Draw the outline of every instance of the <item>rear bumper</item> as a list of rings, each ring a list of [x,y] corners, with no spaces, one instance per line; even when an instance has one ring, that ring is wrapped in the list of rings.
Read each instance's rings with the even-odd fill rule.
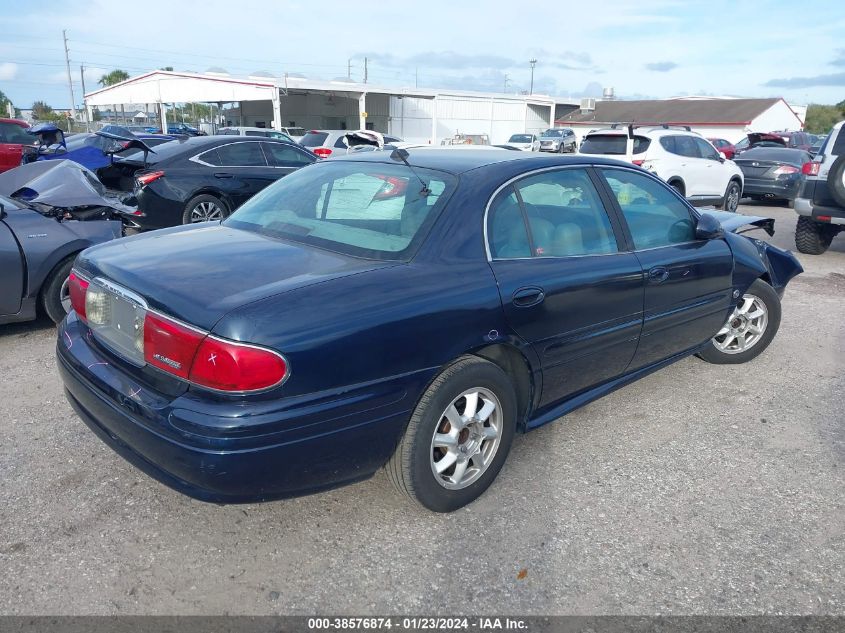
[[[825,216],[831,219],[823,221],[835,224],[845,224],[845,208],[838,206],[828,192],[827,184],[824,180],[810,179],[805,179],[801,182],[798,194],[794,201],[794,210],[800,215],[816,218],[820,216]]]
[[[362,407],[360,391],[326,402],[322,410],[312,401],[293,417],[280,401],[272,403],[270,416],[265,409],[254,413],[240,405],[237,419],[231,418],[232,403],[198,400],[198,394],[190,392],[171,400],[133,382],[88,342],[73,314],[61,325],[57,347],[58,366],[68,401],[85,424],[115,452],[156,480],[188,496],[208,502],[233,503],[264,501],[313,493],[368,478],[385,463],[393,451],[410,416],[405,391],[394,392],[388,403]],[[259,425],[249,420],[250,416],[261,419]]]
[[[772,198],[791,200],[795,198],[798,194],[800,181],[796,179],[795,180],[783,182],[781,181],[746,178],[744,181],[743,192],[743,196],[764,196]]]

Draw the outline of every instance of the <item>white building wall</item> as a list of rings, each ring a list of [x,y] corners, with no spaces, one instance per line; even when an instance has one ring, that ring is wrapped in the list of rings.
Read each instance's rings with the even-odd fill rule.
[[[388,133],[399,137],[406,141],[414,143],[428,143],[432,137],[432,119],[434,111],[434,100],[429,98],[409,97],[399,97],[391,96],[389,103],[389,126]]]
[[[796,131],[801,130],[803,126],[801,121],[792,109],[785,102],[781,100],[752,121],[748,131],[758,132],[785,131]]]
[[[551,108],[547,106],[540,106],[528,103],[525,124],[525,132],[530,133],[539,134],[550,127]]]

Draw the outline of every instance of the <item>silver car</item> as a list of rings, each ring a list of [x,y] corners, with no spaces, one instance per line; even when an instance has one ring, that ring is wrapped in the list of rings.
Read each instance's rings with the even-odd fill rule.
[[[345,135],[355,130],[310,130],[299,140],[300,144],[313,152],[321,158],[327,158],[331,156],[344,155],[348,152],[348,146],[344,141]],[[390,143],[401,143],[402,139],[387,134],[383,134],[383,140],[385,144]]]
[[[549,128],[540,135],[539,142],[539,151],[556,152],[562,153],[569,152],[573,153],[577,151],[577,137],[571,128]]]

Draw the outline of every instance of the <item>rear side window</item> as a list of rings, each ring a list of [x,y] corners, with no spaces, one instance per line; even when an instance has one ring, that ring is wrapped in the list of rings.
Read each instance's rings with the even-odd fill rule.
[[[535,257],[564,257],[615,253],[618,249],[611,223],[597,192],[586,172],[580,169],[566,169],[539,174],[523,179],[514,186],[516,195],[503,192],[491,207],[488,223],[490,251],[492,256],[498,258]]]
[[[197,158],[202,161],[211,165],[218,166],[222,165],[221,161],[216,149],[211,150],[200,154]]]
[[[306,147],[317,147],[322,146],[328,137],[328,133],[320,132],[309,132],[304,135],[300,141],[300,144]]]
[[[646,175],[627,170],[604,168],[602,172],[615,196],[625,218],[633,239],[635,248],[640,250],[694,241],[695,226],[687,206],[670,191],[667,186]]]
[[[221,146],[216,149],[222,166],[266,166],[267,164],[259,143],[255,142],[244,142],[240,143],[233,143]]]
[[[508,187],[498,194],[490,208],[488,216],[488,241],[492,258],[497,259],[526,258],[531,257],[530,244],[521,208],[512,187]]]
[[[341,148],[345,149],[348,148],[347,144],[344,142],[345,136],[340,136],[336,141],[334,144],[335,149],[336,148]]]
[[[289,145],[278,143],[268,143],[262,143],[266,155],[271,165],[279,167],[299,167],[314,162],[313,158]]]

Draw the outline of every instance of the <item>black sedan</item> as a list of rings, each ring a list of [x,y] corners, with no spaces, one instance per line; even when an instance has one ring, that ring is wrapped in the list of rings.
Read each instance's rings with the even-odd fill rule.
[[[812,160],[810,154],[804,150],[781,147],[754,147],[740,154],[734,161],[740,168],[744,175],[743,196],[758,200],[793,200],[796,196],[800,185],[802,165]]]
[[[265,500],[318,491],[367,478],[383,467],[400,492],[431,510],[450,512],[472,501],[490,485],[505,462],[515,433],[532,430],[692,353],[714,363],[743,363],[764,351],[779,329],[784,286],[803,269],[790,253],[731,231],[751,222],[773,232],[773,221],[730,213],[700,213],[663,180],[628,164],[602,159],[497,150],[431,149],[353,154],[302,169],[258,194],[226,220],[197,229],[177,227],[89,249],[78,258],[70,282],[73,309],[58,332],[58,364],[70,403],[93,432],[131,462],[168,485],[200,499],[221,502]]]
[[[128,224],[135,228],[146,230],[225,218],[235,209],[263,188],[295,170],[316,161],[317,156],[297,144],[275,139],[254,137],[207,136],[190,138],[161,145],[148,155],[145,163],[141,151],[116,163],[123,172],[134,176],[134,189],[138,210],[125,216]]]

